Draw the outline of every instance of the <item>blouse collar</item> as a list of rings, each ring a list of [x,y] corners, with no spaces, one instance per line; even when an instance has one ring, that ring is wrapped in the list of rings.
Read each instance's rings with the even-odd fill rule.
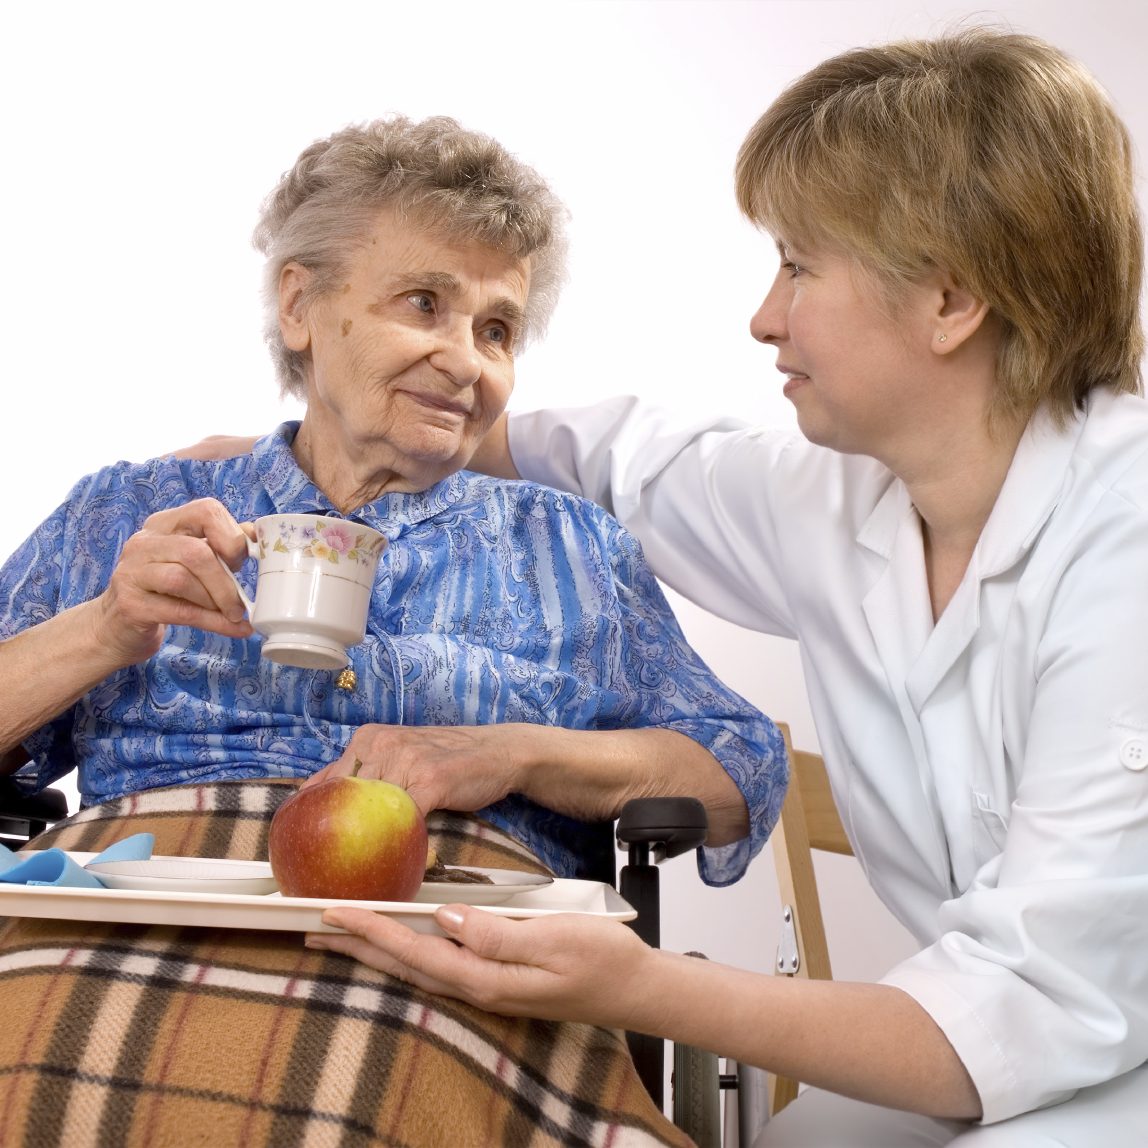
[[[348,514],[342,514],[299,466],[292,451],[292,444],[300,425],[298,420],[283,422],[273,433],[258,440],[253,449],[255,468],[277,511],[281,513],[312,512],[364,523],[393,538],[404,528],[433,518],[461,500],[467,492],[468,482],[464,472],[458,471],[423,491],[410,493],[388,493]]]

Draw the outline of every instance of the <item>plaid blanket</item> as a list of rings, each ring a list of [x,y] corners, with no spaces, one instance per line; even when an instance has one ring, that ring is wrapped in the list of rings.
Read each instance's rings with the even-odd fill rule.
[[[555,1145],[636,1146],[690,1144],[654,1106],[637,1077],[621,1033],[587,1026],[504,1018],[424,993],[339,955],[305,950],[300,934],[12,919],[0,924],[0,1148],[191,1148],[390,1145],[435,1148]],[[288,782],[236,782],[151,791],[81,812],[37,839],[36,846],[96,852],[131,832],[154,832],[156,854],[265,859],[269,818],[294,785]],[[431,818],[431,839],[443,863],[545,871],[521,846],[490,826],[459,814]]]

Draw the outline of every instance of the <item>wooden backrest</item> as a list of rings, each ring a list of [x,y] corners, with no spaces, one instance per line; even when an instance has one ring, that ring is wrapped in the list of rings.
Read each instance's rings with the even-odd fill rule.
[[[782,907],[782,934],[774,973],[814,979],[832,979],[831,967],[812,858],[813,848],[852,856],[852,851],[833,800],[823,760],[819,755],[793,749],[788,726],[780,724],[790,760],[790,783],[780,820],[771,837]],[[774,1114],[797,1096],[798,1082],[784,1077],[771,1077],[769,1111]]]

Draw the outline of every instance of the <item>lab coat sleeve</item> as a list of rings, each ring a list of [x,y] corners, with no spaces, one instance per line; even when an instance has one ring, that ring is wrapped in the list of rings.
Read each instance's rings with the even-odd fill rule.
[[[1028,665],[1001,660],[1001,673],[1032,676],[1031,713],[1001,716],[1001,720],[1029,723],[1002,851],[981,867],[969,888],[939,907],[939,940],[883,978],[916,998],[946,1033],[978,1088],[988,1123],[1069,1098],[1077,1090],[1119,1076],[1148,1060],[1148,771],[1148,534],[1148,477],[1102,493],[1072,541],[1053,556],[1041,550],[1024,577],[1043,580],[1041,593],[1021,588],[1040,607],[1014,611],[1009,625],[1034,632],[1013,647],[1036,652]]]
[[[625,395],[591,407],[546,410],[514,415],[509,422],[510,448],[517,470],[525,477],[586,496],[606,508],[640,539],[653,570],[666,584],[720,616],[749,628],[789,637],[795,637],[786,590],[785,560],[770,492],[775,473],[793,442],[793,435],[748,427],[729,418],[691,424]]]

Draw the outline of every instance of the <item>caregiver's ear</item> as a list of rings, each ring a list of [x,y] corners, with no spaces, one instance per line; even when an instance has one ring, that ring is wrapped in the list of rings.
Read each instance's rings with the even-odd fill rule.
[[[935,274],[931,292],[935,314],[931,317],[935,333],[932,343],[933,349],[939,354],[948,354],[964,344],[981,330],[991,312],[991,307],[984,300],[956,282],[948,272],[939,269]]]

